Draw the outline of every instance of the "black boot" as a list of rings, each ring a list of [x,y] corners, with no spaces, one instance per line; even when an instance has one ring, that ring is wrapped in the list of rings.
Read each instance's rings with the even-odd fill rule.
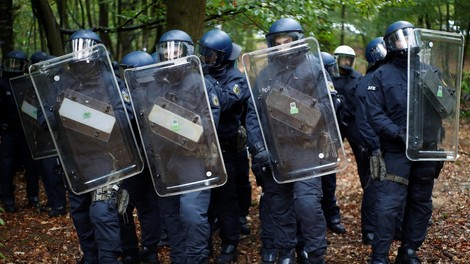
[[[309,262],[307,263],[312,264],[325,264],[325,250],[316,250],[316,251],[308,253],[308,258]]]
[[[302,249],[296,249],[297,257],[297,263],[302,264],[310,264],[308,256],[308,253],[306,252]]]
[[[372,256],[371,259],[370,264],[389,264],[389,260],[388,257],[382,257]]]
[[[295,249],[279,249],[278,252],[278,264],[295,264]]]
[[[223,244],[221,248],[221,252],[219,256],[217,257],[216,262],[218,264],[228,264],[233,262],[236,261],[237,255],[237,246],[232,244]]]
[[[261,256],[262,264],[274,264],[276,259],[277,251],[276,249],[272,248],[268,248],[262,247],[261,250]]]
[[[157,251],[157,247],[156,245],[154,246],[148,246],[150,247],[144,246],[142,247],[139,253],[140,263],[145,264],[159,264]]]
[[[402,247],[399,248],[398,253],[398,254],[395,260],[395,264],[419,264],[421,263],[417,255],[416,254],[416,250],[402,246]]]
[[[346,229],[342,223],[341,225],[340,219],[332,219],[327,225],[328,229],[329,229],[334,233],[338,234],[342,234],[346,233]]]

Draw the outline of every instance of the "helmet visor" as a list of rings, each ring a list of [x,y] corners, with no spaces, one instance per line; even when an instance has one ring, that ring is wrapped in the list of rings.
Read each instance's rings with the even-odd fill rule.
[[[386,56],[387,52],[386,47],[381,43],[374,47],[369,51],[371,56],[376,62],[379,61],[383,60]]]
[[[93,46],[97,44],[98,44],[95,40],[89,39],[84,39],[80,38],[78,39],[74,39],[70,40],[66,43],[65,48],[66,53],[70,53],[79,51]]]
[[[339,71],[338,64],[336,63],[332,63],[334,64],[327,65],[326,68],[327,72],[329,73],[331,77],[338,77],[340,76]]]
[[[168,41],[166,42],[162,42],[158,44],[157,49],[159,55],[160,61],[167,61],[176,59],[191,55],[192,51],[189,50],[191,49],[190,45],[184,42],[180,41]]]
[[[336,57],[337,63],[339,67],[348,68],[354,68],[355,58],[355,56],[347,54],[337,54]]]
[[[4,72],[16,72],[20,73],[21,72],[25,72],[27,68],[28,64],[29,63],[25,60],[16,58],[6,58],[3,63],[3,65],[2,67]]]
[[[399,29],[388,36],[385,41],[386,41],[387,48],[391,51],[400,51],[404,50],[407,51],[409,45],[411,48],[418,47],[418,44],[415,37],[413,28],[402,28],[404,29]]]
[[[224,51],[215,50],[199,44],[198,46],[198,50],[199,58],[202,64],[204,64],[208,66],[217,66],[221,64],[225,55]]]
[[[303,38],[303,34],[298,32],[279,32],[281,33],[276,33],[267,35],[266,38],[267,43],[268,47],[272,47],[277,46],[295,41],[296,41]]]

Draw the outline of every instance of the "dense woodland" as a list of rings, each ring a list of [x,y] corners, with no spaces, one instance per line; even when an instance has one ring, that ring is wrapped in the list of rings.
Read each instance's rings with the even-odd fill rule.
[[[469,136],[468,125],[470,90],[470,64],[468,52],[470,27],[470,1],[464,0],[256,0],[53,0],[0,0],[0,59],[11,50],[19,49],[30,55],[36,51],[41,50],[53,55],[63,55],[63,44],[70,34],[79,29],[91,29],[98,32],[114,59],[119,61],[124,55],[133,50],[144,50],[152,53],[160,36],[169,29],[180,29],[189,33],[195,41],[206,31],[215,27],[220,28],[229,33],[233,41],[244,47],[244,52],[255,50],[264,44],[264,36],[272,22],[282,17],[291,17],[301,22],[307,35],[317,38],[323,51],[332,52],[339,45],[345,44],[354,48],[357,54],[356,68],[364,74],[366,62],[362,51],[368,41],[383,34],[387,26],[396,20],[408,20],[417,27],[460,33],[465,36],[465,55],[461,105],[461,156],[457,162],[448,164],[436,187],[434,196],[437,206],[433,215],[434,224],[420,255],[426,263],[469,263],[470,244],[468,240],[470,227],[468,210],[470,190],[468,164],[469,159],[468,148]],[[47,216],[25,209],[16,214],[5,215],[0,207],[0,263],[73,263],[80,255],[75,234],[69,217],[50,220]],[[354,165],[350,165],[344,173],[339,175],[338,196],[349,232],[346,236],[329,235],[328,263],[362,263],[366,261],[369,249],[360,243],[358,217],[360,190]],[[259,242],[257,238],[257,189],[254,185],[252,220],[253,233],[242,241],[242,263],[257,263]],[[24,183],[22,177],[17,177],[18,188],[24,192]],[[161,248],[160,255],[164,260],[168,259],[167,250]],[[8,259],[2,262],[3,254]]]
[[[389,1],[373,0],[292,0],[288,1],[278,0],[180,0],[176,1],[168,0],[102,0],[98,1],[82,0],[1,0],[0,4],[0,33],[1,55],[15,49],[20,49],[29,54],[39,50],[55,55],[63,55],[63,43],[74,30],[87,28],[98,32],[107,47],[117,60],[130,51],[139,50],[154,51],[156,42],[163,33],[172,29],[180,29],[189,33],[195,41],[207,30],[217,27],[229,33],[233,40],[243,46],[245,52],[255,50],[263,38],[271,23],[281,17],[290,16],[301,22],[308,36],[317,37],[323,51],[331,52],[339,45],[345,44],[353,47],[358,54],[362,54],[363,47],[372,39],[382,35],[389,24],[398,20],[408,20],[417,27],[446,31],[459,32],[464,35],[467,43],[469,39],[470,19],[470,2],[465,0],[393,0]],[[366,63],[362,56],[358,56],[359,71]]]

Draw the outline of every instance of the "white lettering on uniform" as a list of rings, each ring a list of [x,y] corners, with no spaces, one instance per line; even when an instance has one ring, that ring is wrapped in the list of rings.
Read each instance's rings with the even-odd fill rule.
[[[370,91],[375,91],[376,89],[376,87],[374,86],[368,86],[367,90]]]

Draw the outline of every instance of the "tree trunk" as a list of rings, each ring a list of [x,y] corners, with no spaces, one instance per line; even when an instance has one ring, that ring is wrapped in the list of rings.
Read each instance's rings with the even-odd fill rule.
[[[63,55],[63,41],[61,35],[60,28],[50,7],[47,0],[31,0],[32,7],[33,11],[36,15],[39,23],[44,29],[45,34],[47,41],[48,48],[50,52],[50,54],[58,56]]]
[[[99,4],[99,27],[102,28],[108,28],[109,26],[109,4],[105,1],[100,1]],[[101,39],[103,43],[107,48],[114,57],[115,48],[112,45],[111,38],[110,40],[109,34],[104,33],[106,34],[100,34]]]
[[[13,8],[12,0],[7,0],[3,1],[0,1],[0,43],[2,55],[2,59],[6,54],[14,49],[14,44],[13,39],[14,41],[13,28],[13,20],[12,16]]]
[[[205,10],[206,6],[206,0],[182,0],[178,1],[170,0],[166,0],[165,2],[168,8],[167,11],[167,21],[166,30],[178,29],[184,31],[190,35],[195,42],[198,39],[203,35],[204,31]]]

